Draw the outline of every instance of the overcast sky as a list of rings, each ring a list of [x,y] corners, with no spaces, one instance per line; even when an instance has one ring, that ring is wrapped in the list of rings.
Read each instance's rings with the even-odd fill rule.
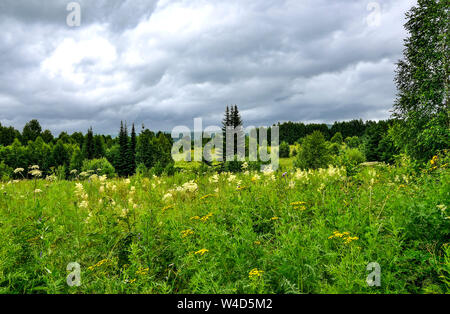
[[[394,79],[395,62],[400,59],[403,48],[405,12],[417,2],[410,0],[378,0],[381,10],[376,16],[377,6],[367,6],[374,1],[356,0],[130,0],[78,0],[81,7],[81,27],[69,27],[66,21],[68,0],[0,0],[0,123],[21,129],[26,122],[34,118],[39,119],[42,126],[57,134],[62,131],[85,131],[92,125],[95,133],[117,134],[121,119],[157,130],[169,131],[176,125],[192,126],[194,117],[203,117],[205,126],[219,124],[226,104],[239,105],[245,125],[268,125],[278,121],[331,122],[357,118],[378,120],[388,118],[396,93]]]

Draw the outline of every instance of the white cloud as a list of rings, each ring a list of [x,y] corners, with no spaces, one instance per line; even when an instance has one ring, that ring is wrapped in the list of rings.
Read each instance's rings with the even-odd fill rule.
[[[81,1],[83,15],[81,28],[69,28],[65,23],[65,2],[58,0],[41,7],[38,1],[4,0],[0,14],[1,81],[5,83],[0,86],[0,123],[14,122],[18,128],[34,117],[40,119],[45,127],[57,132],[85,130],[92,125],[96,132],[116,133],[120,120],[145,124],[155,129],[170,130],[174,125],[190,125],[194,117],[204,117],[207,124],[218,124],[225,105],[238,104],[247,124],[263,125],[286,120],[332,122],[336,120],[356,118],[377,119],[387,118],[395,96],[394,64],[401,56],[403,39],[406,35],[403,29],[404,13],[415,4],[415,0],[386,0],[381,3],[381,18],[379,27],[367,25],[367,1],[295,0],[239,1],[199,0],[129,1]]]

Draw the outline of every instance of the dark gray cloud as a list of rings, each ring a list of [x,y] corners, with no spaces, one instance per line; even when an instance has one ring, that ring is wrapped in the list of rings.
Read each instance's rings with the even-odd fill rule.
[[[168,130],[177,125],[192,126],[194,117],[203,117],[205,125],[219,124],[225,105],[238,104],[247,125],[267,125],[279,121],[330,122],[355,118],[372,119],[387,119],[395,96],[394,75],[395,63],[401,56],[403,39],[406,35],[403,26],[405,12],[415,4],[414,0],[380,0],[379,24],[370,23],[374,13],[368,10],[369,1],[359,0],[338,1],[326,0],[247,0],[176,0],[147,1],[143,0],[80,0],[82,18],[80,27],[71,28],[66,25],[66,5],[72,1],[3,0],[0,5],[0,123],[21,128],[29,119],[38,118],[43,126],[55,132],[85,130],[92,125],[95,131],[115,134],[121,119],[156,129]]]

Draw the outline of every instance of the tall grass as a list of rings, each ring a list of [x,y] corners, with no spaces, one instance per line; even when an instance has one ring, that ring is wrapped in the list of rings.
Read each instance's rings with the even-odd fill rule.
[[[24,180],[0,184],[0,293],[429,293],[449,292],[449,190],[449,172],[445,165],[417,174],[410,167],[377,165],[372,167],[361,167],[353,177],[347,177],[345,169],[337,168],[305,172],[292,170],[285,173],[268,173],[246,172],[241,173],[203,174],[187,171],[168,177],[147,178],[136,176],[129,179],[107,179],[95,175],[84,181]],[[68,287],[66,265],[74,261],[81,265],[81,287]],[[381,287],[368,287],[366,265],[376,261],[381,267]]]

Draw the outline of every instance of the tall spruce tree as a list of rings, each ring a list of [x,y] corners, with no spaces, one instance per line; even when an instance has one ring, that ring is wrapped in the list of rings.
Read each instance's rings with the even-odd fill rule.
[[[236,104],[232,110],[231,117],[231,124],[235,129],[237,133],[236,134],[234,140],[234,154],[236,155],[238,152],[238,144],[239,142],[244,140],[245,134],[242,128],[243,128],[243,123],[237,106]]]
[[[93,159],[95,154],[95,150],[94,137],[92,127],[90,127],[86,135],[85,140],[83,147],[83,154],[85,159],[89,159],[89,160]]]
[[[395,81],[398,89],[397,99],[394,106],[394,117],[401,121],[396,127],[395,141],[397,145],[405,149],[408,154],[419,160],[427,160],[440,149],[448,148],[450,141],[450,113],[448,105],[449,50],[448,46],[449,42],[448,1],[430,0],[418,0],[417,4],[406,15],[408,22],[404,25],[410,36],[405,40],[404,58],[398,62]]]
[[[124,177],[129,175],[129,146],[128,133],[126,123],[124,127],[122,120],[119,135],[119,156],[118,167],[117,171],[120,176]]]
[[[222,127],[223,143],[222,147],[216,147],[216,156],[223,156],[223,161],[225,161],[226,155],[226,137],[227,127],[232,125],[231,122],[231,117],[230,110],[229,106],[227,106],[225,112],[224,117],[222,121]]]
[[[134,174],[136,171],[136,150],[137,140],[134,122],[132,125],[131,137],[130,144],[129,158],[130,160],[130,170],[131,174]]]

